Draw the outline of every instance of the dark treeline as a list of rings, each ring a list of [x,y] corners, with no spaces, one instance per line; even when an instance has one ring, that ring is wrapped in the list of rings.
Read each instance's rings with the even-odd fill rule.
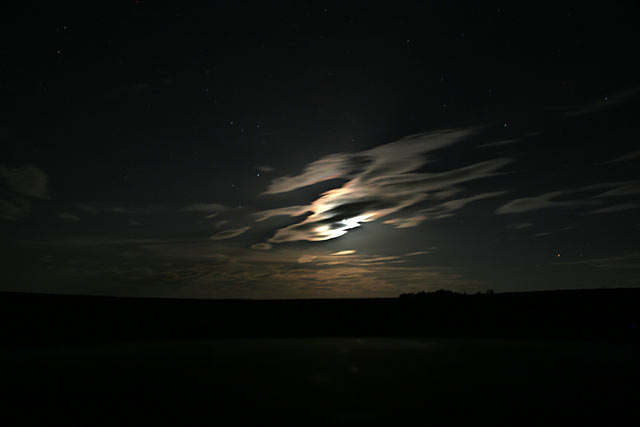
[[[0,293],[1,342],[3,346],[158,340],[184,340],[226,337],[315,337],[348,336],[425,337],[470,337],[612,339],[636,340],[640,335],[640,289],[597,289],[582,290],[511,293],[482,293],[467,295],[444,290],[402,295],[398,298],[301,300],[211,300],[128,298],[11,293]]]

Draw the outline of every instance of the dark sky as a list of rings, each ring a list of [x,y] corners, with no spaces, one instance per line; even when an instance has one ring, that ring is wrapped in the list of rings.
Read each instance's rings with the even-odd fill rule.
[[[31,7],[4,18],[0,56],[1,95],[0,134],[0,217],[2,290],[118,295],[230,298],[374,297],[441,288],[467,292],[640,286],[640,76],[637,60],[637,9],[619,2],[603,3],[597,8],[490,3],[424,2],[380,6],[295,2],[257,7],[226,2],[204,9],[186,4],[160,10],[151,2],[135,0],[83,15]]]

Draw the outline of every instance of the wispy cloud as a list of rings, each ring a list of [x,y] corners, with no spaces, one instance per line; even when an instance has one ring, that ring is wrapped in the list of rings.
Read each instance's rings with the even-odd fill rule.
[[[119,207],[114,207],[110,209],[111,212],[121,214],[134,214],[138,213],[138,211],[134,209],[117,206]]]
[[[609,270],[622,269],[640,269],[640,253],[636,252],[619,256],[595,258],[575,261],[565,261],[553,263],[556,265],[590,265],[597,268]]]
[[[85,212],[95,215],[100,213],[102,211],[101,210],[93,206],[92,206],[85,204],[76,204],[77,208]]]
[[[640,159],[640,150],[630,152],[618,157],[603,163],[601,164],[607,164],[616,163],[634,160],[636,159]]]
[[[607,110],[615,107],[630,101],[635,97],[640,94],[640,87],[633,87],[604,96],[600,99],[585,106],[579,108],[567,114],[568,117],[578,117]]]
[[[433,289],[471,290],[486,286],[479,281],[466,278],[454,269],[436,266],[413,265],[398,257],[380,254],[368,254],[332,255],[333,251],[324,253],[315,244],[311,252],[300,253],[300,248],[290,249],[283,246],[277,250],[257,250],[214,241],[169,239],[69,238],[39,246],[45,249],[64,249],[48,265],[47,276],[60,278],[67,284],[83,285],[90,280],[94,285],[91,291],[132,295],[138,294],[168,296],[219,298],[289,298],[396,296],[402,293]],[[154,283],[153,289],[148,288],[149,283]],[[63,256],[73,252],[73,257]],[[113,284],[118,284],[115,292]]]
[[[42,170],[32,165],[28,165],[12,169],[2,165],[0,168],[0,175],[3,179],[10,190],[20,195],[25,196],[42,199],[46,199],[50,198],[48,191],[48,177]]]
[[[308,212],[308,206],[288,206],[290,207],[279,208],[261,211],[251,214],[256,217],[256,222],[264,221],[272,217],[279,216],[289,216],[293,217],[301,215]]]
[[[247,231],[250,227],[248,226],[244,226],[246,227],[241,227],[233,229],[225,230],[215,234],[210,237],[211,240],[223,240],[232,238],[240,235]]]
[[[459,199],[452,200],[439,204],[435,206],[417,211],[422,215],[418,215],[402,218],[395,218],[390,220],[384,221],[384,223],[393,225],[397,228],[407,228],[416,226],[425,221],[430,220],[437,220],[447,218],[453,216],[455,212],[461,209],[472,202],[484,199],[496,197],[507,193],[507,191],[499,191],[497,192],[483,193]]]
[[[330,254],[330,256],[338,256],[351,255],[356,253],[356,250],[344,250],[336,252]]]
[[[417,252],[413,252],[405,254],[403,255],[406,257],[410,257],[424,255],[431,253],[431,251],[415,251]]]
[[[504,228],[511,230],[518,230],[526,228],[533,226],[533,223],[527,222],[523,223],[520,223],[508,225]]]
[[[57,215],[57,216],[59,219],[71,221],[76,222],[80,220],[80,218],[76,215],[71,213],[63,212],[58,214]]]
[[[7,220],[16,220],[30,211],[30,205],[27,201],[19,199],[14,200],[10,200],[0,199],[0,218]]]
[[[496,147],[515,144],[516,143],[518,143],[522,140],[518,139],[508,139],[506,140],[502,140],[494,142],[482,144],[475,147],[477,148],[485,148]]]
[[[602,208],[588,212],[588,214],[596,214],[613,213],[618,212],[640,208],[640,203],[631,202],[629,203],[623,203],[610,206]]]
[[[190,212],[205,213],[210,214],[223,212],[228,210],[228,207],[220,204],[214,203],[195,203],[182,208],[181,211],[186,212]]]
[[[538,196],[515,199],[499,207],[496,211],[497,214],[512,214],[528,212],[542,209],[555,208],[571,208],[581,206],[597,204],[597,201],[584,199],[559,201],[554,199],[564,194],[568,193],[568,191],[553,191]]]
[[[491,176],[513,160],[502,158],[487,160],[444,172],[430,173],[417,171],[432,160],[427,155],[433,151],[449,146],[474,134],[474,130],[447,130],[409,136],[401,140],[356,153],[342,153],[331,155],[309,164],[300,175],[275,178],[264,194],[274,194],[287,192],[332,179],[339,179],[346,181],[337,187],[325,192],[308,206],[293,206],[256,213],[259,221],[278,215],[298,216],[310,211],[309,216],[297,223],[277,230],[269,242],[274,243],[304,240],[319,241],[339,237],[364,223],[374,221],[415,205],[431,197],[436,198],[459,191],[459,184]],[[443,214],[450,212],[478,198],[473,197],[442,205]],[[419,214],[409,219],[395,221],[397,227],[413,226],[423,220]],[[479,198],[489,197],[487,193]]]
[[[631,195],[640,194],[640,181],[627,181],[625,182],[615,183],[611,183],[615,188],[600,194],[596,197],[601,197],[624,196]]]
[[[256,166],[255,169],[261,172],[267,173],[271,172],[275,170],[273,167],[267,165],[263,165],[261,166]]]
[[[272,249],[273,246],[271,244],[264,242],[262,243],[257,243],[252,245],[251,248],[257,250],[268,250]]]
[[[384,224],[392,225],[396,228],[407,228],[414,227],[420,224],[425,221],[428,217],[424,215],[415,215],[415,216],[396,218],[384,221]]]

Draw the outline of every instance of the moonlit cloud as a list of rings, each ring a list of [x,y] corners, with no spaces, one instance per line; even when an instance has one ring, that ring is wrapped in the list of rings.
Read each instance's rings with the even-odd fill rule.
[[[410,257],[423,255],[428,254],[431,252],[429,251],[415,251],[417,252],[413,252],[405,254],[403,255],[406,257]]]
[[[79,217],[77,215],[70,213],[62,212],[64,213],[59,213],[57,216],[59,219],[72,221],[75,222],[79,221]]]
[[[640,150],[630,152],[618,157],[603,163],[604,164],[616,163],[621,162],[629,161],[637,159],[640,159]]]
[[[491,176],[513,160],[503,158],[486,160],[448,171],[434,173],[417,171],[433,160],[426,155],[431,152],[454,144],[474,134],[473,130],[447,130],[409,136],[401,140],[356,153],[342,153],[331,155],[309,164],[300,175],[275,178],[264,194],[274,194],[288,192],[324,181],[338,179],[345,181],[334,188],[321,194],[317,199],[307,206],[292,206],[255,213],[257,220],[261,221],[276,215],[298,216],[310,211],[309,216],[295,224],[279,229],[268,241],[272,243],[277,243],[303,240],[320,241],[339,237],[367,222],[372,222],[418,204],[430,198],[441,199],[460,190],[459,184]],[[445,215],[478,198],[491,197],[500,193],[488,193],[442,205],[440,215]],[[390,223],[400,227],[415,226],[429,215],[415,215],[409,219],[392,219]]]
[[[138,213],[138,211],[134,209],[122,207],[120,206],[118,207],[113,207],[111,210],[111,212],[121,214],[134,214]]]
[[[15,200],[8,200],[0,199],[0,218],[7,220],[15,220],[29,212],[30,208],[29,203],[24,200],[17,199]]]
[[[293,217],[301,215],[309,211],[307,206],[291,206],[287,207],[267,210],[257,212],[252,214],[256,217],[256,222],[264,221],[272,217],[277,216],[289,216]]]
[[[640,269],[640,252],[635,252],[619,256],[595,258],[575,261],[563,261],[553,263],[556,265],[590,265],[597,268],[607,270],[630,269]]]
[[[618,212],[640,208],[640,203],[630,202],[628,203],[623,203],[602,208],[588,212],[588,214],[594,214],[613,213]]]
[[[428,216],[422,215],[413,216],[402,218],[396,218],[384,221],[384,224],[392,225],[397,228],[407,228],[414,227],[420,224],[426,220]]]
[[[640,87],[633,87],[604,96],[600,99],[567,114],[567,117],[579,117],[607,110],[621,105],[631,100],[640,94]]]
[[[553,191],[537,196],[516,199],[501,206],[496,211],[497,214],[512,214],[528,212],[542,209],[553,208],[571,208],[581,206],[597,204],[597,201],[587,200],[574,200],[558,201],[554,199],[568,192],[566,191]]]
[[[225,230],[215,234],[210,237],[211,240],[223,240],[232,238],[240,235],[247,231],[247,230],[251,227],[247,226],[245,227],[241,227],[233,229]]]
[[[520,142],[520,139],[508,139],[506,140],[502,140],[494,142],[482,144],[477,146],[476,148],[485,148],[496,147],[514,144]]]
[[[349,154],[334,154],[314,162],[307,166],[303,172],[297,176],[291,177],[287,176],[274,179],[270,184],[265,194],[274,194],[286,192],[311,185],[331,179],[343,177],[350,171],[350,162],[353,157]]]
[[[479,280],[465,277],[453,268],[448,267],[408,264],[398,256],[364,253],[336,256],[310,247],[308,252],[282,247],[277,250],[258,250],[241,246],[231,246],[223,241],[204,241],[200,239],[121,239],[109,237],[91,238],[66,238],[34,243],[45,254],[56,251],[55,259],[48,263],[47,274],[64,277],[64,285],[83,287],[89,280],[94,285],[90,292],[103,293],[109,290],[114,291],[113,283],[119,283],[117,295],[138,295],[175,296],[176,285],[186,291],[188,296],[211,298],[304,298],[330,297],[395,297],[402,293],[441,288],[470,291],[487,286]],[[42,270],[34,270],[36,276]],[[64,256],[73,252],[73,257]]]
[[[273,167],[267,165],[264,165],[260,166],[256,166],[255,169],[261,172],[269,173],[275,170]]]
[[[89,213],[93,215],[99,214],[101,212],[100,209],[84,204],[79,204],[78,203],[77,208],[85,212]]]
[[[356,253],[356,250],[344,250],[336,252],[335,252],[329,255],[334,256],[338,256],[351,255]]]
[[[12,169],[2,165],[0,168],[0,175],[4,180],[9,189],[15,193],[25,196],[42,199],[49,199],[48,188],[48,177],[44,172],[35,166],[29,165]]]
[[[273,246],[270,244],[265,242],[263,243],[257,243],[252,245],[251,248],[257,250],[268,250],[272,249]]]
[[[631,195],[640,194],[640,181],[626,181],[628,182],[615,183],[615,188],[600,194],[596,197],[601,197],[624,196]]]
[[[504,228],[511,230],[518,230],[531,227],[533,226],[533,223],[527,222],[523,223],[520,223],[508,225]]]
[[[195,203],[197,204],[192,204],[185,207],[180,210],[186,212],[191,212],[206,213],[210,214],[222,212],[227,211],[229,208],[223,205],[214,203]]]

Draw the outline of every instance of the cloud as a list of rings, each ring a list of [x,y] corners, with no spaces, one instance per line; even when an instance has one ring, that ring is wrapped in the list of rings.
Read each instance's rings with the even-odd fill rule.
[[[100,210],[92,206],[91,206],[84,204],[79,204],[78,203],[77,208],[85,212],[95,215],[100,213]]]
[[[398,260],[400,258],[397,256],[373,256],[375,257],[365,258],[358,261],[361,263],[382,263],[382,262]]]
[[[442,219],[453,216],[453,212],[461,209],[468,204],[475,201],[499,196],[506,193],[506,191],[497,191],[499,192],[483,193],[465,198],[458,199],[445,202],[430,208],[419,210],[420,215],[402,218],[397,218],[385,221],[383,223],[393,225],[397,228],[407,228],[416,226],[425,221]]]
[[[229,245],[222,241],[204,241],[200,238],[180,239],[120,239],[112,237],[88,237],[76,238],[65,237],[58,239],[24,243],[40,247],[45,255],[63,248],[50,270],[32,269],[34,275],[42,273],[48,278],[57,277],[66,285],[85,290],[87,281],[93,284],[91,292],[134,296],[138,295],[174,297],[228,298],[316,298],[347,297],[397,297],[400,293],[443,288],[470,291],[488,286],[477,279],[468,279],[453,268],[410,264],[401,259],[380,254],[354,254],[347,256],[334,256],[323,253],[319,245],[313,245],[313,250],[301,252],[299,247],[292,248],[282,247],[277,250],[256,250],[248,247]],[[73,257],[63,256],[73,252]]]
[[[485,148],[501,146],[514,144],[520,142],[520,139],[506,139],[508,140],[504,140],[488,143],[482,144],[475,147],[477,148]]]
[[[470,203],[476,201],[491,198],[497,197],[507,193],[507,191],[498,191],[496,192],[483,193],[468,197],[449,201],[443,203],[435,207],[421,210],[420,212],[425,213],[436,215],[436,216],[456,211],[461,209]]]
[[[255,169],[261,172],[267,173],[275,170],[273,167],[265,165],[261,166],[256,166]]]
[[[111,212],[115,213],[124,214],[134,214],[138,213],[136,210],[128,208],[122,207],[113,207],[111,210]]]
[[[328,255],[334,256],[338,256],[351,255],[356,253],[356,250],[344,250],[336,252],[335,252]]]
[[[315,255],[303,255],[298,258],[298,263],[305,264],[305,263],[309,263],[315,260],[315,259],[319,257]]]
[[[266,243],[257,243],[252,245],[251,247],[252,249],[261,250],[268,250],[272,249],[273,246],[271,244],[264,242]]]
[[[240,235],[247,231],[250,227],[248,226],[244,226],[246,227],[241,227],[234,229],[225,230],[215,234],[210,237],[211,240],[220,240],[229,239]]]
[[[640,253],[636,252],[618,256],[612,257],[594,258],[576,261],[571,261],[555,262],[554,265],[590,265],[594,267],[607,270],[626,269],[640,269]]]
[[[228,221],[230,220],[222,220],[218,221],[215,225],[215,227],[219,228],[220,227],[230,222]]]
[[[624,196],[631,195],[640,194],[640,181],[628,181],[624,182],[614,183],[609,183],[609,186],[615,186],[615,188],[600,194],[596,196],[599,197]]]
[[[588,214],[596,214],[611,213],[629,210],[640,208],[640,203],[631,202],[629,203],[624,203],[610,206],[602,208],[588,212]]]
[[[396,228],[408,228],[416,226],[420,224],[426,220],[428,216],[422,215],[413,216],[402,218],[396,218],[384,221],[384,224],[392,225]]]
[[[280,208],[274,209],[266,210],[253,213],[252,215],[257,217],[255,222],[261,222],[275,216],[289,216],[293,217],[301,215],[309,211],[307,206],[291,206],[289,207]]]
[[[523,223],[521,223],[508,225],[504,228],[511,230],[518,230],[526,228],[533,226],[533,223],[527,222]]]
[[[18,199],[14,200],[10,200],[0,199],[0,218],[7,220],[15,220],[24,215],[30,211],[30,205],[27,201]]]
[[[80,218],[76,215],[71,213],[64,212],[62,213],[57,214],[57,216],[59,219],[72,221],[76,222],[79,221]]]
[[[328,180],[342,177],[350,171],[350,162],[353,155],[341,153],[328,156],[312,163],[306,167],[302,174],[293,177],[287,176],[273,179],[264,194],[274,194],[292,191],[296,189],[304,187]]]
[[[191,212],[206,213],[210,214],[223,212],[228,210],[228,207],[220,204],[212,203],[197,203],[186,206],[180,210],[186,212]]]
[[[149,206],[135,207],[113,206],[99,206],[84,204],[75,204],[76,208],[93,215],[104,214],[108,214],[112,213],[126,215],[136,215],[141,214],[146,215],[160,213],[163,209],[159,207]]]
[[[29,165],[13,169],[8,168],[3,165],[0,168],[0,175],[4,178],[5,182],[9,189],[15,193],[25,196],[42,199],[46,199],[50,198],[48,192],[48,177],[44,172],[35,166]]]
[[[415,251],[417,252],[413,252],[405,254],[403,255],[406,257],[410,257],[423,255],[431,253],[430,251]]]
[[[305,240],[310,241],[320,241],[339,237],[367,222],[375,221],[431,198],[441,198],[459,191],[459,184],[495,175],[499,169],[512,162],[512,159],[499,158],[483,161],[448,171],[433,173],[418,171],[431,161],[427,154],[435,150],[449,146],[474,134],[474,130],[447,130],[436,132],[413,135],[394,142],[356,153],[340,153],[327,156],[308,165],[300,175],[275,178],[264,194],[274,194],[288,192],[321,182],[338,178],[345,181],[334,188],[321,194],[317,199],[307,206],[293,206],[256,213],[259,221],[275,215],[297,216],[310,211],[309,216],[295,224],[279,229],[268,241],[274,243]],[[472,197],[467,201],[461,200],[449,205],[443,204],[442,209],[448,213],[477,198]],[[396,221],[398,225],[409,226],[421,220],[413,217],[410,221]]]
[[[579,117],[613,108],[627,102],[640,93],[640,87],[633,87],[635,88],[630,88],[605,96],[598,100],[567,114],[567,117]]]
[[[631,152],[625,154],[621,156],[605,162],[601,164],[608,164],[622,162],[638,159],[640,159],[640,150],[635,151]]]
[[[497,214],[508,214],[521,213],[550,208],[571,208],[580,206],[597,204],[597,201],[585,200],[576,200],[560,201],[552,200],[560,196],[567,193],[567,191],[553,191],[537,196],[516,199],[506,204],[499,207],[496,211]]]

